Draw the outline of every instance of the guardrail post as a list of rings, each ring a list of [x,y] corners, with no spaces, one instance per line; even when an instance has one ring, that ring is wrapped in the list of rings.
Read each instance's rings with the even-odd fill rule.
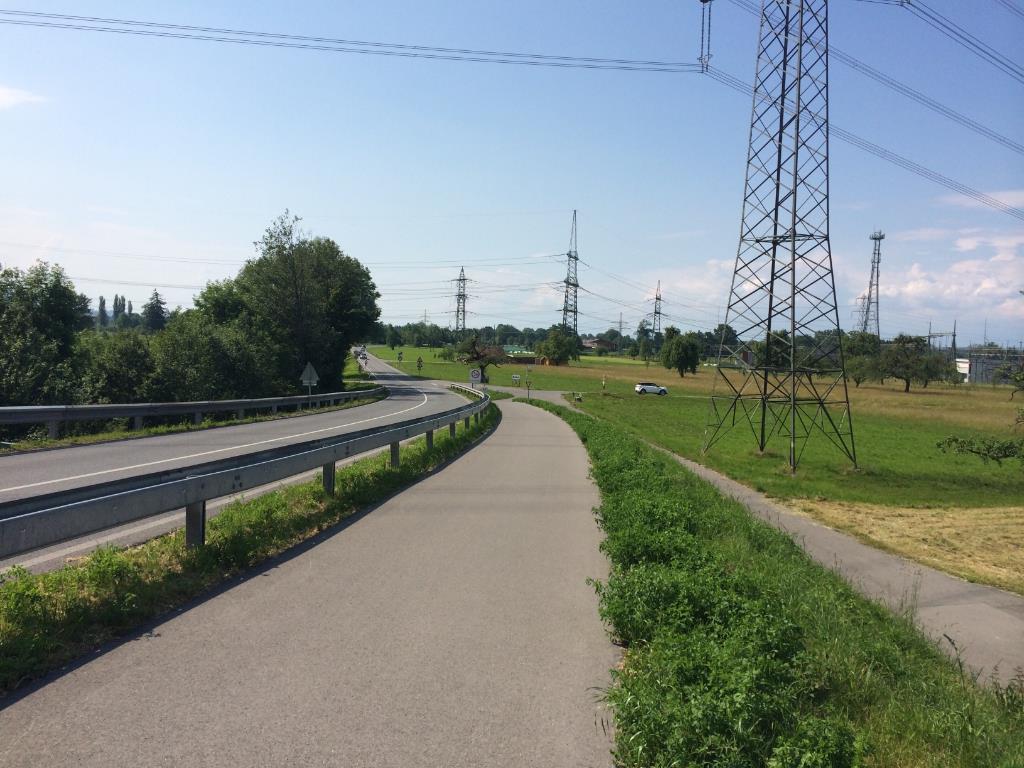
[[[434,435],[433,430],[429,430],[425,433],[426,439],[426,446],[428,451],[432,451],[434,447]]]
[[[60,421],[55,420],[47,422],[48,437],[51,439],[58,439],[60,432]]]
[[[186,506],[186,515],[185,538],[186,547],[191,548],[203,546],[205,542],[206,504],[205,500],[192,503]]]
[[[134,416],[132,419],[132,430],[138,430],[142,429],[143,423],[143,416]]]
[[[454,438],[456,435],[457,422],[455,420],[449,424],[449,433],[451,438]]]
[[[478,411],[473,414],[474,418],[474,423],[478,425],[479,425],[480,419],[480,412]]]
[[[243,408],[239,408],[236,413],[236,418],[241,421],[244,417],[245,409]]]
[[[466,416],[464,420],[464,425],[466,430],[469,430],[470,426],[470,417]]]
[[[196,411],[193,415],[193,424],[198,426],[202,423],[203,415],[202,411]]]
[[[271,406],[271,413],[275,415],[278,411],[278,407],[276,404]]]
[[[390,460],[392,469],[398,469],[400,466],[400,446],[399,442],[394,442],[390,444]]]
[[[336,467],[334,462],[324,463],[322,467],[323,479],[322,484],[325,495],[334,496],[335,485]]]

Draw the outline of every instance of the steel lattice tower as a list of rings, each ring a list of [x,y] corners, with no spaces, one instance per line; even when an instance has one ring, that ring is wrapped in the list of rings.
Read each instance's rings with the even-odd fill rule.
[[[657,286],[655,298],[653,318],[653,333],[655,337],[661,332],[662,310],[662,300],[660,288],[660,281],[659,279]]]
[[[467,281],[463,266],[457,279],[455,332],[466,331],[466,287]]]
[[[870,280],[867,294],[863,301],[862,306],[859,331],[872,334],[880,339],[879,312],[879,279],[881,248],[881,241],[886,237],[882,231],[876,231],[870,237],[874,244],[873,249]]]
[[[828,0],[763,0],[740,239],[725,320],[736,331],[736,339],[723,336],[704,446],[706,452],[740,419],[748,424],[761,453],[775,435],[787,436],[789,467],[795,472],[811,433],[819,430],[856,465],[854,438],[845,378],[829,237],[828,130]]]
[[[574,339],[578,337],[578,293],[579,285],[577,276],[578,272],[577,233],[576,209],[573,213],[569,250],[567,254],[567,275],[565,279],[565,290],[562,314],[562,326],[567,332],[571,332]]]

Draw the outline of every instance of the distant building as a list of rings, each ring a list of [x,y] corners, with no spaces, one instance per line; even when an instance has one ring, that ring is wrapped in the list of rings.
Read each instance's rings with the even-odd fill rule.
[[[606,351],[614,351],[618,346],[613,342],[596,338],[592,338],[590,339],[585,339],[581,342],[584,349],[595,350],[602,349]]]
[[[502,348],[506,354],[510,355],[533,354],[533,352],[525,347],[517,345],[503,345]]]

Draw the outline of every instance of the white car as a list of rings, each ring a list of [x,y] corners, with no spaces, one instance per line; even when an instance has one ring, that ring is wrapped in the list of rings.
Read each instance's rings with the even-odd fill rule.
[[[637,394],[642,395],[650,393],[660,395],[668,395],[666,388],[651,382],[642,382],[636,384],[634,389]]]

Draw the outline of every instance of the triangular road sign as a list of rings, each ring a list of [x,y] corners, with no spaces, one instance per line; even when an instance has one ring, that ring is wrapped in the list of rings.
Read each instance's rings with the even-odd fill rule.
[[[316,386],[319,380],[319,377],[311,362],[307,362],[304,370],[301,376],[301,383],[308,387]]]

